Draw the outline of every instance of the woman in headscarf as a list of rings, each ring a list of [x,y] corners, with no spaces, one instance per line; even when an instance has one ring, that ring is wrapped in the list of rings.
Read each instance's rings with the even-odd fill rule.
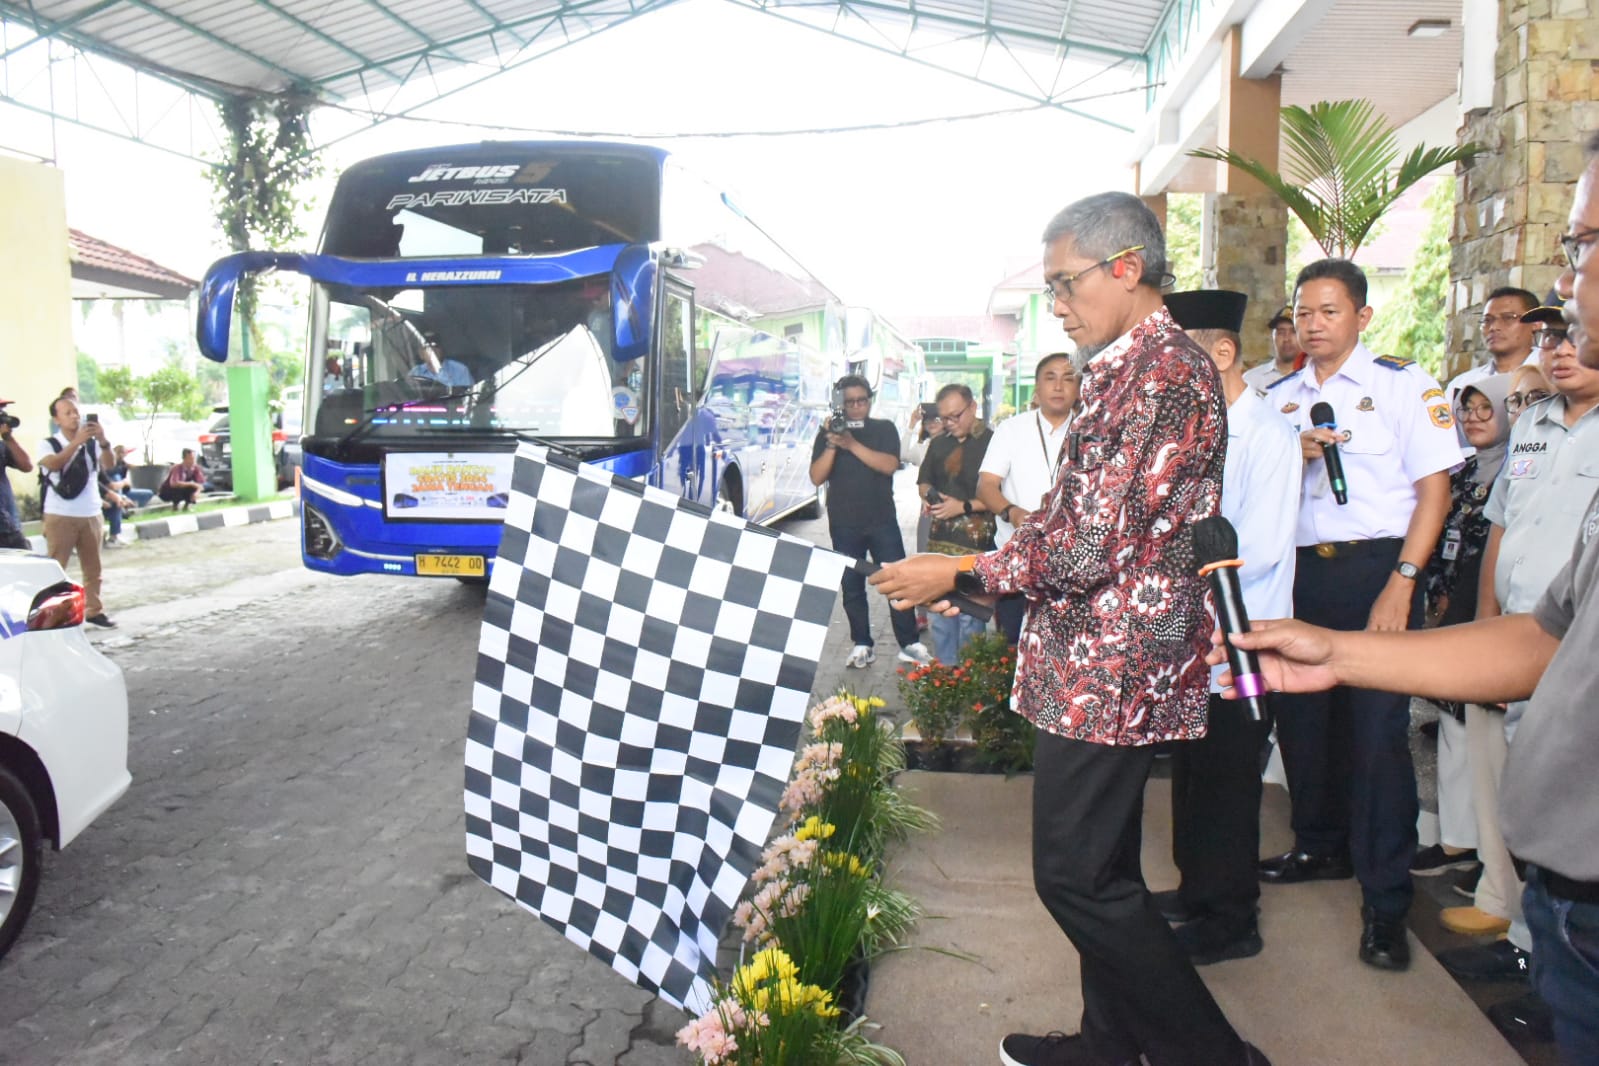
[[[1479,578],[1490,525],[1484,512],[1494,481],[1504,461],[1511,426],[1506,400],[1512,378],[1510,374],[1496,374],[1463,388],[1454,403],[1454,416],[1475,453],[1451,473],[1451,508],[1425,574],[1429,625],[1449,625],[1470,621],[1475,617]],[[1463,861],[1476,862],[1478,837],[1470,767],[1468,763],[1464,704],[1441,703],[1438,724],[1438,806],[1440,843],[1422,850],[1412,870],[1440,872]]]

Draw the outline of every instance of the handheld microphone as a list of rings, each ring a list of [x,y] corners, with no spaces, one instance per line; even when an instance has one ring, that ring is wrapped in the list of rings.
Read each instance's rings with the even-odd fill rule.
[[[1322,444],[1330,484],[1337,504],[1346,505],[1348,501],[1348,490],[1337,444]],[[1310,413],[1311,420],[1316,428],[1333,430],[1337,428],[1335,415],[1330,405],[1325,402],[1318,402],[1312,406]]]
[[[1218,515],[1200,521],[1193,527],[1192,538],[1200,575],[1209,577],[1217,609],[1218,620],[1226,642],[1228,663],[1233,676],[1233,684],[1253,720],[1260,721],[1265,717],[1264,697],[1267,690],[1255,654],[1232,645],[1231,636],[1249,631],[1249,622],[1236,570],[1244,563],[1237,557],[1238,541],[1236,529],[1225,517]]]

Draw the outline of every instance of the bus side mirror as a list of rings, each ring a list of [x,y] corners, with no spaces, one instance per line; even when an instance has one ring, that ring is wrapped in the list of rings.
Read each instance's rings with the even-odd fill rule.
[[[614,340],[611,357],[617,362],[628,362],[645,355],[649,349],[649,339],[654,320],[654,288],[657,269],[647,246],[635,244],[627,247],[618,256],[612,269],[612,292]]]
[[[300,271],[304,258],[298,254],[269,252],[243,252],[225,257],[212,264],[200,286],[196,330],[196,340],[202,355],[220,364],[228,359],[231,322],[238,283],[247,275],[280,268]]]

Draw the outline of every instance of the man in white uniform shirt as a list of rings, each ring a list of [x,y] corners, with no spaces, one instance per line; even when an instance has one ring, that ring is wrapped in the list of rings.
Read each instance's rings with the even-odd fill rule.
[[[1244,372],[1243,379],[1246,385],[1262,393],[1273,384],[1294,371],[1296,362],[1301,352],[1295,333],[1291,307],[1285,307],[1269,321],[1273,359]]]
[[[1003,547],[1021,522],[1038,507],[1044,495],[1052,488],[1067,457],[1067,440],[1072,411],[1078,399],[1080,380],[1069,353],[1053,353],[1040,360],[1035,370],[1034,397],[1037,409],[1013,416],[996,427],[980,469],[977,496],[996,516],[996,547]],[[1019,639],[1027,598],[1017,594],[999,598],[995,612],[996,625],[1013,646]]]
[[[1490,376],[1512,372],[1531,358],[1536,360],[1540,357],[1533,344],[1534,324],[1522,317],[1540,306],[1534,293],[1521,288],[1507,286],[1496,289],[1488,295],[1480,321],[1483,342],[1488,358],[1455,376],[1445,388],[1447,400],[1453,407],[1463,389]],[[1465,455],[1470,456],[1474,452],[1457,428],[1457,439]]]
[[[1182,881],[1178,889],[1153,894],[1157,906],[1168,920],[1180,922],[1175,935],[1196,965],[1252,956],[1263,950],[1255,916],[1260,892],[1256,866],[1259,853],[1260,757],[1271,724],[1252,720],[1244,702],[1223,700],[1213,682],[1205,737],[1173,745],[1172,771],[1173,856]],[[1291,613],[1295,562],[1295,537],[1302,465],[1297,436],[1289,422],[1245,381],[1240,338],[1247,301],[1246,294],[1223,290],[1170,293],[1164,299],[1175,320],[1216,362],[1227,402],[1227,446],[1220,511],[1237,530],[1242,567],[1238,571],[1245,607],[1251,617],[1271,618]]]
[[[1437,543],[1450,505],[1449,469],[1462,461],[1449,402],[1435,380],[1409,360],[1375,355],[1359,341],[1371,318],[1364,272],[1345,259],[1324,259],[1302,269],[1295,285],[1296,333],[1308,356],[1307,365],[1268,389],[1268,400],[1300,429],[1304,468],[1297,538],[1294,616],[1334,630],[1401,631],[1421,625],[1423,596],[1417,579]],[[1409,743],[1409,697],[1340,685],[1330,692],[1282,697],[1276,704],[1277,734],[1289,785],[1295,842],[1291,851],[1260,863],[1260,878],[1273,884],[1356,876],[1362,886],[1364,927],[1358,957],[1375,968],[1401,970],[1410,965],[1405,920],[1413,895],[1410,868],[1416,854],[1418,799]],[[1328,481],[1328,445],[1338,447],[1348,488],[1346,504],[1340,504]],[[1314,426],[1310,414],[1317,403],[1330,404],[1335,425]]]

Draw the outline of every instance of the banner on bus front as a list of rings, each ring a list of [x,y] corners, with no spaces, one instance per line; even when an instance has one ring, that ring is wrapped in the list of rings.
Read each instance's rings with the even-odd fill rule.
[[[510,490],[515,453],[508,452],[391,452],[384,457],[383,469],[385,517],[392,520],[459,521],[502,521]]]

